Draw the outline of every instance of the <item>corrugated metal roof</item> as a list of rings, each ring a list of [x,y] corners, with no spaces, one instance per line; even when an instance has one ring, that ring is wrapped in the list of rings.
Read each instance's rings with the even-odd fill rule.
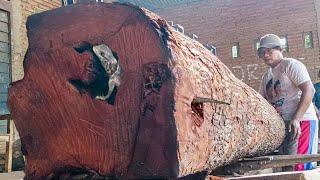
[[[138,6],[144,7],[150,10],[154,10],[164,8],[166,7],[178,5],[186,3],[199,2],[204,0],[118,0],[118,2],[122,2],[123,3],[128,2]]]

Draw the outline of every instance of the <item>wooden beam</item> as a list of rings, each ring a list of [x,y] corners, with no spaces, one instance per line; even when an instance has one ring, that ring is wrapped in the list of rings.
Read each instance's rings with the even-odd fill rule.
[[[10,119],[11,115],[9,114],[2,114],[4,115],[0,115],[0,120],[5,120]]]
[[[256,175],[237,177],[230,177],[226,179],[230,180],[260,180],[264,179],[271,180],[303,180],[316,179],[320,179],[320,169],[318,168],[313,170],[307,171],[302,171],[284,172],[275,173],[263,174]]]
[[[13,122],[10,118],[8,121],[8,130],[7,130],[9,135],[9,139],[8,144],[6,148],[6,159],[5,168],[6,172],[11,172],[12,170],[12,162],[13,146],[14,139],[13,134],[13,128],[14,130],[13,123]]]
[[[246,172],[254,170],[266,169],[268,168],[281,167],[293,165],[300,163],[303,163],[320,161],[320,155],[276,155],[272,156],[265,156],[249,158],[245,158],[238,162],[231,165],[225,167],[225,170],[227,174],[232,174],[234,173],[243,174]]]

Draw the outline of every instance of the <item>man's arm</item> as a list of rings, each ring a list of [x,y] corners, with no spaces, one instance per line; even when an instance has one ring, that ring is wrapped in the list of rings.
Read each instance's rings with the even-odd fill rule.
[[[320,120],[320,113],[316,106],[315,105],[315,109],[318,120]]]
[[[264,89],[265,85],[265,76],[267,75],[263,75],[261,79],[260,88],[259,86],[259,91],[258,91],[260,95],[261,95],[266,99],[265,87]]]
[[[300,133],[301,133],[300,125],[300,121],[303,117],[303,116],[310,105],[310,104],[312,101],[315,91],[315,90],[311,81],[307,81],[299,85],[298,87],[302,92],[301,98],[296,111],[290,123],[289,129],[289,133],[292,129],[293,133],[293,138],[298,138]]]

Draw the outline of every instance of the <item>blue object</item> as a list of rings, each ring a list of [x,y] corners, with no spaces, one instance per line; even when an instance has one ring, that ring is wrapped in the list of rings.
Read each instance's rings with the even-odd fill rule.
[[[313,96],[313,101],[315,105],[319,110],[320,108],[320,82],[319,82],[315,84],[314,83],[314,87],[316,91],[314,97]]]

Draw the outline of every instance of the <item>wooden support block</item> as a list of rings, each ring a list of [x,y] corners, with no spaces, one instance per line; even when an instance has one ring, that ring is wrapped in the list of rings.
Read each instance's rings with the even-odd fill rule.
[[[8,130],[9,140],[7,144],[8,144],[6,150],[6,159],[5,168],[6,172],[11,172],[12,170],[12,162],[13,146],[13,140],[14,142],[13,133],[14,126],[13,128],[13,122],[10,118],[8,121]]]
[[[267,174],[263,174],[250,176],[236,177],[231,177],[226,179],[233,180],[316,180],[320,179],[320,169],[318,168],[313,170],[307,171],[303,171],[287,172],[273,173]]]
[[[3,114],[5,115],[0,115],[0,120],[6,120],[7,122],[7,134],[5,135],[1,135],[0,138],[1,141],[6,141],[6,152],[5,161],[0,161],[0,164],[5,164],[5,171],[7,172],[11,172],[12,170],[12,162],[13,148],[14,136],[13,138],[14,132],[14,125],[10,114]]]

